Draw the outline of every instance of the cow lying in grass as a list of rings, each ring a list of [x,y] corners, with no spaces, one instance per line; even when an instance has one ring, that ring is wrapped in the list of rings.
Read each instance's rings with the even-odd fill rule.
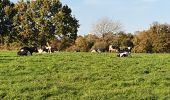
[[[38,48],[38,53],[51,53],[59,51],[56,49],[58,48],[53,48],[50,46],[45,46],[43,47],[39,49]]]
[[[43,47],[39,49],[38,48],[38,53],[51,53],[52,51],[51,52],[51,47],[45,47],[47,46]]]
[[[38,52],[37,48],[35,47],[23,47],[16,53],[20,56],[31,56],[33,52]]]
[[[109,46],[109,52],[118,52],[118,48],[120,48],[118,46],[110,45]]]
[[[118,55],[116,56],[120,57],[124,57],[131,56],[131,52],[132,48],[130,47],[121,49],[119,47],[118,51]]]
[[[97,49],[92,49],[91,52],[94,53],[100,53],[103,52],[99,49],[95,50]]]

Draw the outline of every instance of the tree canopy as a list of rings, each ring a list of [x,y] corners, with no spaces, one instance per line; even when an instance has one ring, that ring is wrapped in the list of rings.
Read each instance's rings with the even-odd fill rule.
[[[14,17],[13,18],[13,24],[14,28],[13,29],[15,34],[14,36],[16,37],[17,41],[21,43],[21,45],[26,45],[41,46],[47,44],[45,43],[57,37],[60,37],[61,41],[62,39],[66,39],[70,42],[76,41],[75,40],[77,36],[77,32],[79,27],[79,23],[77,19],[72,15],[72,10],[66,5],[63,6],[61,2],[58,0],[38,0],[34,1],[32,0],[28,0],[25,2],[24,0],[20,0],[15,4],[14,8],[16,12]]]
[[[6,42],[10,42],[10,40],[12,37],[12,30],[13,26],[12,23],[13,23],[12,19],[15,13],[13,8],[14,6],[14,4],[8,0],[0,0],[0,33],[1,41],[0,39],[1,44],[4,44],[5,40],[4,42],[4,37],[8,36],[8,38]]]

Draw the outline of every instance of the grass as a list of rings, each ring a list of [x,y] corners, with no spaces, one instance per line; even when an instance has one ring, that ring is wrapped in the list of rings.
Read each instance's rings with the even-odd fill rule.
[[[35,99],[42,100],[46,99],[51,100],[111,100],[131,100],[135,99],[144,100],[156,100],[160,99],[165,100],[170,100],[170,54],[132,54],[132,57],[123,58],[119,58],[113,53],[72,53],[62,52],[50,54],[33,54],[33,56],[27,56],[21,57],[17,56],[15,51],[1,51],[0,54],[0,99],[8,100],[13,99],[26,99],[30,100]]]

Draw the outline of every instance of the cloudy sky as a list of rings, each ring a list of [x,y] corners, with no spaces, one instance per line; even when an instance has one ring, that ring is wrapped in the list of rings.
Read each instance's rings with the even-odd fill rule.
[[[78,34],[87,34],[91,32],[92,28],[92,24],[93,24],[98,20],[104,17],[108,17],[113,20],[118,21],[123,25],[123,30],[126,32],[132,32],[143,30],[149,28],[149,27],[153,22],[157,21],[160,23],[169,23],[170,25],[170,12],[169,14],[170,6],[170,0],[62,0],[60,1],[64,4],[67,4],[72,10],[73,11],[72,13],[79,21],[81,26],[80,26]],[[12,2],[16,2],[18,0],[11,0]]]

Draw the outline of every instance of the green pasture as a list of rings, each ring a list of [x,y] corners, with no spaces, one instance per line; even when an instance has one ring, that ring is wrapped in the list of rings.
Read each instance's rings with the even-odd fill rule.
[[[0,54],[0,99],[5,100],[64,100],[170,100],[170,54],[132,54],[132,57],[119,58],[113,53],[78,53],[60,52],[49,54],[33,54],[33,56],[25,56],[21,57],[17,56],[15,51],[1,51]]]

